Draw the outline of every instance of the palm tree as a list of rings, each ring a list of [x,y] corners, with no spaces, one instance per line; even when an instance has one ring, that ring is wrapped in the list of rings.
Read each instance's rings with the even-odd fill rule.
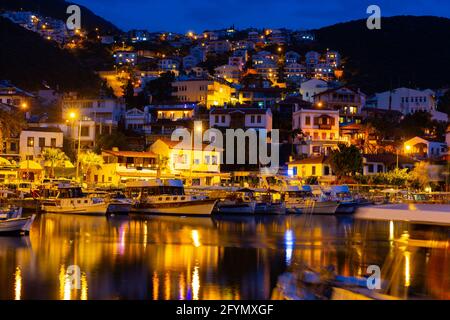
[[[45,148],[42,153],[42,156],[45,162],[48,162],[50,165],[50,178],[54,178],[55,173],[54,172],[55,167],[61,167],[65,165],[65,161],[69,159],[68,158],[64,152],[57,148]]]
[[[89,176],[92,168],[96,167],[97,168],[101,166],[104,162],[102,156],[95,153],[91,151],[88,151],[79,155],[79,163],[81,166],[82,170],[86,175],[88,178]]]
[[[3,148],[4,141],[12,136],[19,134],[22,129],[26,126],[26,124],[22,117],[18,117],[16,113],[2,109],[0,109],[0,153]]]

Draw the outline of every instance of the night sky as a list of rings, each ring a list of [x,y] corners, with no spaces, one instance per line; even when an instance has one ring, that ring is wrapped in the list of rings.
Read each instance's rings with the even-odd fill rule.
[[[369,4],[378,4],[381,8],[382,16],[405,15],[429,15],[450,17],[450,0],[444,0],[308,0],[165,0],[72,0],[86,6],[97,14],[112,22],[125,31],[131,29],[147,29],[151,31],[171,31],[183,33],[190,31],[201,32],[206,29],[215,29],[224,28],[234,24],[238,29],[249,27],[266,27],[273,28],[284,27],[294,29],[313,29],[341,22],[367,17],[366,10]]]

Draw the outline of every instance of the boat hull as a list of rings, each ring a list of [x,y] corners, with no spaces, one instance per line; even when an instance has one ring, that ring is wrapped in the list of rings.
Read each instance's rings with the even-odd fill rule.
[[[254,203],[234,203],[236,204],[219,203],[217,209],[217,213],[222,214],[234,214],[247,215],[251,215],[255,214],[255,208],[256,204]]]
[[[108,214],[115,214],[126,215],[130,212],[132,208],[132,204],[130,203],[109,203],[107,211]]]
[[[32,215],[32,216],[24,218],[20,218],[10,219],[2,221],[0,221],[0,235],[26,234],[28,234],[29,233],[33,222],[35,218],[35,215]]]
[[[339,204],[337,201],[316,201],[307,204],[305,203],[292,203],[286,205],[289,212],[293,212],[298,213],[299,211],[302,213],[307,213],[319,215],[321,214],[326,215],[331,215],[335,214]]]
[[[102,216],[106,215],[108,208],[108,204],[104,203],[99,203],[97,204],[93,204],[86,206],[60,206],[54,205],[56,206],[43,205],[42,210],[46,213],[68,214],[89,215],[97,215]]]
[[[207,216],[211,214],[216,204],[217,200],[207,199],[209,200],[183,201],[185,202],[151,203],[152,202],[145,203],[141,203],[134,205],[131,210],[132,213],[139,214],[175,215],[196,216]]]

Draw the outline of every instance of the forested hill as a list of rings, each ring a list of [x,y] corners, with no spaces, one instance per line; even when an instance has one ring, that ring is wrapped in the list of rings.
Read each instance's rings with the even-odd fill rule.
[[[0,10],[25,11],[31,11],[41,15],[46,16],[65,21],[68,17],[66,11],[71,2],[62,0],[0,0]],[[99,28],[103,34],[111,33],[114,34],[121,32],[115,25],[99,16],[95,14],[86,7],[79,5],[81,9],[82,23],[82,28],[89,31]]]
[[[338,50],[345,59],[345,78],[351,84],[357,85],[367,93],[385,90],[402,86],[439,88],[450,84],[450,19],[427,16],[398,16],[381,19],[381,30],[369,30],[366,26],[366,20],[351,21],[330,26],[315,31],[319,46]]]

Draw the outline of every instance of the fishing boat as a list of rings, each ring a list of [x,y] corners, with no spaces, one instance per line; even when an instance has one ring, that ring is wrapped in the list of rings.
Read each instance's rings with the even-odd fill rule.
[[[251,215],[255,214],[256,202],[253,195],[253,190],[249,189],[241,189],[230,194],[224,199],[220,200],[217,205],[217,214],[230,214]]]
[[[278,200],[274,199],[274,193],[280,195],[272,190],[261,190],[258,195],[255,196],[257,201],[255,209],[255,214],[286,214],[286,204],[279,199]]]
[[[91,197],[87,194],[83,192],[81,187],[68,184],[62,184],[55,188],[51,188],[43,190],[43,198],[41,206],[42,211],[46,213],[80,214],[89,215],[106,215],[108,208],[108,204],[102,197]]]
[[[210,215],[215,207],[217,201],[206,196],[192,195],[185,195],[183,183],[180,179],[168,179],[166,180],[156,179],[149,181],[139,181],[127,183],[125,193],[133,202],[131,211],[134,213],[151,214],[181,215],[200,216]]]
[[[122,215],[127,215],[131,211],[132,205],[132,200],[126,197],[124,193],[120,190],[112,190],[108,191],[101,191],[89,192],[89,197],[100,198],[104,200],[108,205],[107,214]]]
[[[288,213],[299,213],[322,214],[335,214],[337,209],[340,203],[322,195],[318,197],[312,193],[312,188],[307,185],[300,186],[286,186],[283,190],[284,200],[286,204],[286,208]]]
[[[31,226],[35,218],[35,214],[29,217],[22,217],[22,208],[14,207],[4,209],[0,209],[0,235],[23,234],[27,234],[30,232]]]

